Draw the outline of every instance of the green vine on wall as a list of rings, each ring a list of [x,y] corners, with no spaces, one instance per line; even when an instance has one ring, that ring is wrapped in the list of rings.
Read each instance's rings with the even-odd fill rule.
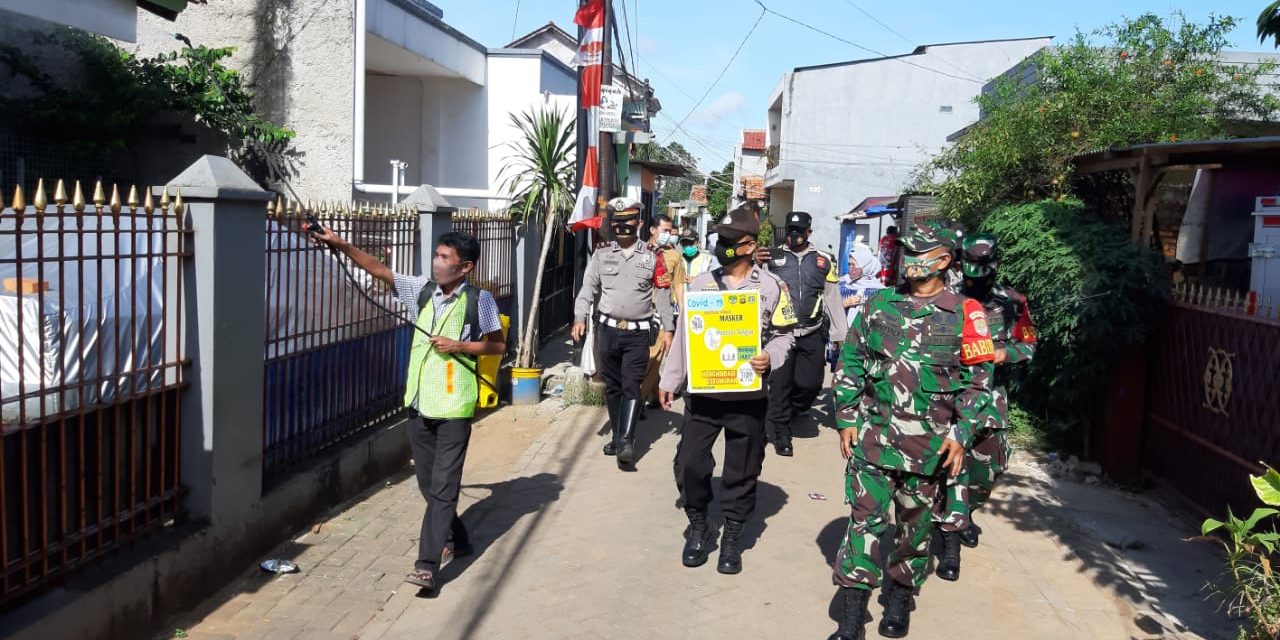
[[[125,147],[142,138],[179,137],[176,131],[157,132],[155,116],[165,111],[188,114],[197,122],[223,136],[232,155],[256,157],[263,148],[269,153],[283,153],[295,132],[259,116],[254,108],[252,92],[246,88],[240,74],[221,63],[235,51],[231,48],[185,47],[178,51],[151,57],[139,57],[119,47],[104,37],[64,28],[50,33],[32,33],[32,47],[25,49],[11,43],[0,43],[0,72],[25,81],[32,90],[18,97],[0,96],[0,123],[40,139],[64,142],[81,153],[96,153]],[[78,81],[53,76],[31,52],[44,48],[66,51],[79,67],[66,72]]]

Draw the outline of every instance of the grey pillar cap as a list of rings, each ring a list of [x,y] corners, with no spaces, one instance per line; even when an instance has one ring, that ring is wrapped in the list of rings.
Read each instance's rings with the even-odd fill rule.
[[[269,201],[276,196],[272,193],[264,190],[229,159],[220,156],[204,155],[173,179],[164,188],[155,188],[153,192],[160,195],[164,190],[181,189],[184,197],[230,200]]]
[[[415,206],[420,212],[434,212],[443,213],[457,211],[455,207],[431,185],[423,184],[399,204],[411,206]]]

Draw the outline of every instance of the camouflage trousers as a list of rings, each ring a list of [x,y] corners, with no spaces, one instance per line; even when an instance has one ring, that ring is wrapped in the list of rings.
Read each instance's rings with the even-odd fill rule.
[[[846,473],[846,498],[851,508],[851,514],[844,538],[838,550],[834,564],[834,583],[840,586],[873,589],[883,582],[882,566],[890,578],[903,585],[920,586],[924,581],[929,560],[928,549],[932,526],[930,512],[943,483],[940,478],[879,467],[856,456],[850,460]],[[881,540],[888,528],[891,505],[895,507],[894,518],[897,524],[894,549],[888,554],[882,549]]]
[[[961,473],[947,481],[946,489],[935,505],[933,519],[942,530],[950,532],[965,530],[969,526],[972,513],[980,509],[988,500],[996,482],[1006,469],[1012,451],[1004,429],[984,428],[966,453],[966,461]]]

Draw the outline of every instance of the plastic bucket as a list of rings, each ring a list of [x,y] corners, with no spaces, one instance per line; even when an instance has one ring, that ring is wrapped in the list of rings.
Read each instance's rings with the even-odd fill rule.
[[[540,402],[541,380],[542,368],[513,368],[511,373],[512,387],[512,403],[518,405],[536,404]]]
[[[502,355],[483,355],[478,357],[477,368],[479,376],[489,384],[479,383],[476,408],[492,408],[498,405],[499,399],[496,391],[497,379]],[[502,314],[500,318],[504,341],[508,332],[510,321],[509,316]]]

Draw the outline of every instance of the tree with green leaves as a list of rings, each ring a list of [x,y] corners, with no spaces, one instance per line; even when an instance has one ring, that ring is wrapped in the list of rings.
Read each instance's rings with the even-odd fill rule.
[[[1177,12],[1167,20],[1151,13],[1116,23],[1089,34],[1079,33],[1064,46],[1043,50],[1022,63],[1024,67],[1003,77],[977,99],[985,116],[954,145],[940,153],[917,175],[918,187],[937,193],[943,213],[975,223],[999,206],[1048,198],[1063,199],[1072,196],[1072,157],[1088,151],[1139,144],[1226,138],[1237,121],[1271,121],[1280,109],[1280,101],[1265,88],[1263,79],[1275,71],[1275,64],[1240,65],[1223,62],[1220,55],[1237,20],[1211,15],[1203,25],[1190,22]]]
[[[638,146],[634,152],[635,159],[678,164],[683,166],[690,175],[697,174],[697,158],[679,142],[673,141],[666,145],[648,144]],[[670,204],[688,201],[695,180],[688,176],[682,177],[663,177],[659,190],[660,194],[655,206],[657,212],[665,211]]]
[[[714,219],[718,219],[726,214],[728,210],[728,205],[732,198],[735,190],[734,179],[734,163],[729,162],[720,170],[711,172],[708,179],[707,194],[707,209]]]
[[[1276,0],[1265,7],[1258,17],[1256,22],[1257,34],[1260,42],[1264,42],[1269,38],[1273,39],[1273,45],[1280,48],[1280,0]]]
[[[519,139],[510,143],[511,153],[502,171],[505,190],[512,203],[509,210],[513,218],[542,231],[542,243],[532,295],[529,316],[524,319],[525,327],[517,352],[515,367],[533,368],[536,358],[537,329],[543,279],[546,269],[546,263],[556,227],[572,207],[574,199],[576,144],[574,119],[566,113],[544,109],[511,115],[512,124],[521,132]]]

